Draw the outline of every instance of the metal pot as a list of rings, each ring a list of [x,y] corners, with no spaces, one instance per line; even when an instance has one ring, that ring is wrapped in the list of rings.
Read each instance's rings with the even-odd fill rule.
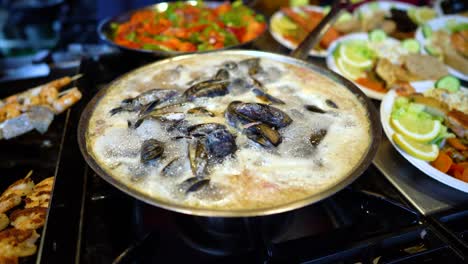
[[[289,211],[315,203],[332,195],[350,184],[366,170],[371,163],[373,158],[376,153],[381,137],[381,125],[376,110],[370,101],[359,88],[350,81],[331,71],[299,59],[273,53],[248,50],[228,50],[212,52],[221,58],[226,55],[233,55],[265,58],[283,63],[291,64],[302,68],[308,71],[312,71],[328,78],[340,84],[349,90],[358,98],[362,105],[367,111],[370,127],[369,135],[371,141],[367,150],[361,158],[360,162],[344,177],[338,182],[329,188],[325,190],[300,200],[272,207],[266,208],[247,210],[223,210],[205,209],[181,205],[152,197],[128,186],[110,175],[103,170],[89,152],[86,140],[86,136],[89,125],[90,118],[96,106],[101,99],[114,84],[122,80],[143,69],[156,68],[161,64],[166,63],[178,63],[178,61],[188,58],[199,57],[202,59],[203,55],[198,54],[194,54],[179,56],[175,60],[171,59],[167,59],[144,66],[121,77],[100,91],[89,103],[82,114],[79,124],[78,131],[78,140],[80,148],[85,159],[91,168],[105,180],[122,191],[138,199],[153,205],[161,207],[169,210],[183,213],[193,215],[213,217],[243,217],[269,215]],[[305,58],[310,49],[322,34],[326,32],[331,22],[339,12],[338,4],[336,4],[325,18],[311,34],[316,34],[315,38],[307,38],[305,43],[301,44],[299,48],[293,53],[296,57]]]

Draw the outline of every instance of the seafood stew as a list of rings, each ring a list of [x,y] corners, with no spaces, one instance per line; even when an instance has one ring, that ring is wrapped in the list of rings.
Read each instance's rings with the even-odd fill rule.
[[[369,110],[368,102],[355,87],[348,88],[338,83],[346,80],[333,75],[334,79],[326,78],[319,68],[305,68],[302,62],[282,56],[259,52],[233,51],[173,58],[143,67],[114,82],[91,101],[80,121],[79,143],[88,163],[104,178],[126,192],[146,201],[169,209],[192,214],[225,216],[254,215],[280,212],[305,205],[323,198],[343,187],[360,174],[371,159],[379,132],[369,118],[376,118]]]

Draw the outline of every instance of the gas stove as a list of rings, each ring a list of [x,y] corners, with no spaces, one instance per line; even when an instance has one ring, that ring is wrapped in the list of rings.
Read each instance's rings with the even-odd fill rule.
[[[57,173],[57,185],[39,258],[41,263],[181,263],[189,261],[193,263],[376,263],[439,263],[443,261],[450,263],[463,263],[468,259],[467,234],[468,207],[464,202],[467,197],[460,194],[449,203],[435,211],[420,211],[417,200],[411,199],[411,192],[403,190],[377,161],[354,183],[331,197],[313,205],[289,212],[270,216],[242,218],[212,218],[191,216],[172,212],[143,203],[123,193],[111,186],[94,173],[83,161],[76,142],[76,126],[83,106],[104,85],[127,71],[157,59],[133,57],[125,54],[112,54],[95,58],[86,59],[82,62],[80,72],[84,74],[78,85],[85,88],[83,103],[71,111]],[[410,173],[417,174],[416,170],[409,169]]]
[[[56,182],[48,219],[41,238],[36,263],[181,263],[185,262],[198,263],[360,263],[465,263],[468,258],[468,213],[467,196],[430,179],[412,167],[393,150],[388,141],[384,139],[373,165],[355,182],[343,190],[325,200],[298,210],[270,216],[242,218],[212,218],[191,216],[172,212],[143,203],[119,191],[97,176],[85,163],[79,150],[76,138],[78,120],[85,105],[99,89],[117,77],[135,68],[158,59],[122,53],[108,53],[82,59],[79,70],[84,76],[76,85],[83,91],[83,99],[67,113],[55,120],[48,134],[42,137],[31,135],[9,142],[3,142],[4,146],[18,150],[3,156],[0,168],[4,173],[23,174],[22,166],[36,168],[44,174],[56,174]],[[288,52],[269,38],[259,40],[254,48],[281,53]],[[30,81],[19,81],[2,84],[4,95],[13,93],[13,87],[29,87],[44,80],[37,79]],[[69,68],[64,72],[58,68],[52,68],[50,79],[67,74],[76,74],[78,70]],[[34,157],[15,155],[27,148],[35,152]],[[309,59],[314,63],[323,64],[320,59]],[[31,258],[22,262],[31,264],[36,258]]]

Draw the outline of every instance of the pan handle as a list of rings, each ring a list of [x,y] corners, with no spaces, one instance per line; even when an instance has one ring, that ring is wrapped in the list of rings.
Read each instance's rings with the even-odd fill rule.
[[[348,0],[335,0],[332,6],[330,11],[321,21],[307,36],[299,45],[296,49],[292,51],[290,55],[295,58],[303,60],[307,59],[308,55],[310,51],[322,38],[339,16],[341,10],[347,8],[351,2]]]

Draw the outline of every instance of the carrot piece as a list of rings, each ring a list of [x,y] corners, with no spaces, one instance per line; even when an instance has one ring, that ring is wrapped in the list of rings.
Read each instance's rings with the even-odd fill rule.
[[[453,162],[449,155],[441,151],[438,156],[437,159],[431,162],[431,165],[440,171],[444,173],[447,173],[451,166]]]
[[[465,169],[462,173],[458,171],[455,172],[454,177],[465,182],[468,182],[468,169]]]
[[[462,172],[466,169],[462,166],[458,164],[454,163],[453,163],[450,168],[449,170],[449,174],[454,174],[455,171],[457,171],[461,173],[464,173]]]
[[[447,143],[451,146],[458,150],[459,150],[463,151],[468,149],[459,139],[455,138],[447,138]]]
[[[468,162],[460,162],[462,163],[458,163],[457,165],[463,167],[465,170],[468,169]]]
[[[359,84],[369,88],[378,92],[381,92],[384,93],[388,91],[385,88],[383,83],[378,81],[371,80],[370,78],[362,77],[363,78],[359,78],[355,81]]]

